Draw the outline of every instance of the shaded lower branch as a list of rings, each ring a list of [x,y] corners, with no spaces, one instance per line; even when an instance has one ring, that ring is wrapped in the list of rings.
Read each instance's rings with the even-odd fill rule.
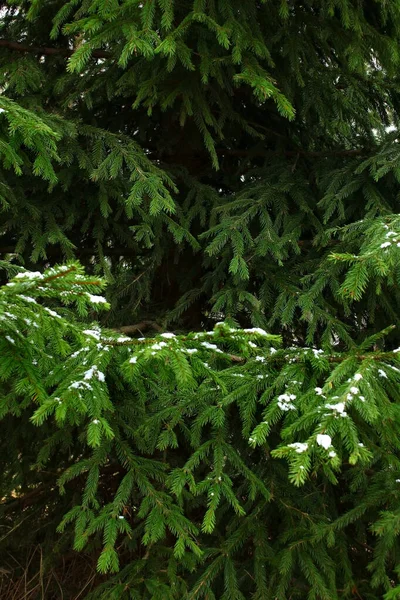
[[[27,45],[21,43],[8,40],[0,40],[0,47],[4,47],[10,50],[21,52],[25,52],[42,55],[59,55],[69,57],[73,55],[76,49],[61,48],[49,47],[38,47]],[[95,58],[108,58],[112,56],[110,52],[101,50],[93,50],[90,55]]]
[[[115,247],[107,248],[102,248],[102,251],[105,256],[135,256],[137,252],[136,249],[124,247]],[[71,254],[78,256],[95,256],[99,253],[92,247],[77,247]],[[65,257],[68,255],[60,248],[54,247],[50,247],[45,249],[46,254],[49,256]],[[0,254],[17,254],[15,246],[4,246],[0,248]]]

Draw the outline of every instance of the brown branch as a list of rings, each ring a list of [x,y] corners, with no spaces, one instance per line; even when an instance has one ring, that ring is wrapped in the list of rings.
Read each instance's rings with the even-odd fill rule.
[[[127,325],[114,329],[120,333],[129,334],[136,333],[150,328],[155,330],[159,332],[163,331],[162,327],[157,324],[156,322],[152,321],[143,321],[136,324],[131,325]]]
[[[55,279],[57,279],[76,271],[77,270],[75,266],[71,267],[65,271],[63,271],[54,275],[49,276],[43,280],[41,280],[45,283],[46,283]],[[73,282],[76,283],[78,282]]]
[[[21,52],[25,52],[42,55],[59,55],[69,57],[73,55],[76,49],[59,48],[49,47],[39,47],[31,46],[20,43],[7,40],[0,40],[0,47],[4,47],[10,50]],[[108,58],[112,56],[110,52],[101,50],[92,50],[91,56],[95,58]]]

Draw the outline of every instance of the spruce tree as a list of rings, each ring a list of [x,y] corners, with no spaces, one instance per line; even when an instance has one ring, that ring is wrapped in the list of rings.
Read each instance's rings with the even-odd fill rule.
[[[1,598],[178,600],[399,599],[400,406],[399,263],[400,254],[398,108],[399,98],[400,2],[224,0],[11,0],[1,3],[0,192],[1,207],[0,370],[1,387],[0,576]]]

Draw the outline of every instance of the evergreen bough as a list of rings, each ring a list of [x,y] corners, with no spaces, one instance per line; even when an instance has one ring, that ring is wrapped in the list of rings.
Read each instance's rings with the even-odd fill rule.
[[[211,330],[177,335],[169,331],[152,338],[131,338],[73,318],[108,306],[104,297],[94,293],[103,288],[103,282],[84,275],[80,264],[73,263],[39,272],[20,270],[0,291],[2,408],[2,521],[12,529],[3,538],[3,552],[15,551],[14,529],[39,518],[43,529],[50,529],[57,556],[71,543],[76,551],[88,550],[96,555],[99,573],[119,573],[94,589],[92,598],[201,598],[292,597],[337,598],[357,592],[374,598],[386,590],[385,598],[396,598],[397,517],[400,492],[400,396],[400,349],[377,351],[376,346],[391,330],[374,334],[346,352],[297,346],[283,347],[281,338],[258,328],[237,329],[222,321]],[[38,531],[28,532],[24,544],[37,539]]]

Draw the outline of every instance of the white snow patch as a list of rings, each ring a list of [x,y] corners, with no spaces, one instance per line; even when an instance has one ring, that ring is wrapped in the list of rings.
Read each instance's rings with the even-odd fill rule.
[[[103,304],[107,303],[107,299],[102,296],[97,295],[93,295],[89,293],[87,293],[87,297],[88,296],[90,301],[95,304]]]
[[[288,444],[288,447],[293,448],[294,448],[297,453],[302,453],[308,450],[308,444],[306,443],[296,442],[294,443]]]
[[[296,398],[296,396],[292,394],[291,395],[287,394],[281,394],[278,398],[278,406],[281,410],[286,412],[287,411],[295,409],[295,407],[291,402],[291,400]]]
[[[43,276],[40,272],[36,272],[26,271],[27,272],[22,272],[18,273],[15,277],[15,279],[20,279],[24,278],[31,279],[39,279],[43,278]]]
[[[83,333],[92,337],[98,340],[100,340],[100,338],[101,336],[99,331],[94,329],[86,329],[88,330],[84,330]]]
[[[336,404],[327,404],[326,407],[327,408],[341,414],[345,414],[345,404],[342,402],[340,402]]]
[[[23,295],[19,295],[19,297],[28,302],[33,303],[37,303],[35,299],[31,297]]]
[[[261,328],[257,328],[248,328],[243,330],[244,332],[249,333],[256,333],[260,335],[266,336],[268,335],[266,331]]]
[[[326,434],[318,434],[316,438],[317,444],[321,446],[326,449],[330,448],[332,444],[332,440],[330,436]]]
[[[47,313],[48,312],[51,316],[58,318],[61,318],[60,315],[59,315],[54,311],[53,310],[48,308],[49,307],[44,307],[44,311],[45,309]]]
[[[204,341],[206,342],[201,342],[201,345],[208,349],[213,350],[218,350],[218,348],[215,344],[211,344],[211,343]]]

